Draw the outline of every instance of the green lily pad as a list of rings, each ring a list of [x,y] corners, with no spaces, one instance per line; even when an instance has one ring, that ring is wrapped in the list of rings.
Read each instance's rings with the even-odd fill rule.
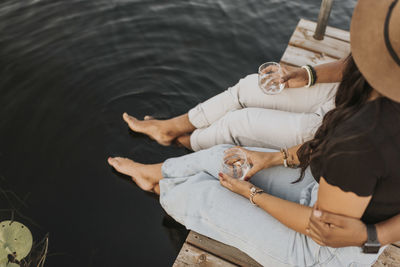
[[[0,224],[0,266],[7,264],[8,260],[7,256],[10,254],[15,254],[16,256],[15,258],[19,261],[24,258],[28,255],[32,247],[33,242],[33,238],[31,233],[29,229],[24,225],[18,222],[14,221],[2,221]],[[7,266],[14,266],[12,265],[4,265]]]

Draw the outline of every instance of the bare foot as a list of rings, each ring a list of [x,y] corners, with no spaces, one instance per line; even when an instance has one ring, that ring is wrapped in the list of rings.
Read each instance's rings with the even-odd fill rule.
[[[132,177],[132,179],[141,189],[145,191],[154,192],[154,187],[158,184],[159,180],[158,177],[153,177],[146,172],[147,165],[138,163],[131,160],[127,158],[115,157],[116,158],[109,157],[108,160],[109,165],[113,167],[119,172]]]
[[[188,149],[191,150],[192,150],[190,142],[190,135],[181,135],[183,136],[179,136],[176,140],[176,141],[179,145],[183,146]]]
[[[132,131],[142,133],[147,135],[156,141],[160,144],[166,146],[170,145],[171,143],[176,137],[167,127],[164,121],[152,119],[139,120],[131,116],[124,112],[123,117],[124,121],[126,122]]]
[[[150,115],[146,115],[145,117],[144,115],[144,120],[151,120],[156,119],[154,117]]]

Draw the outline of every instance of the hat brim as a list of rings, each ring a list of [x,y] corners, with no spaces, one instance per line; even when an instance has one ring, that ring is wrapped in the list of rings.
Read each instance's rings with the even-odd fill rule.
[[[360,71],[372,87],[383,95],[400,103],[400,68],[390,55],[386,47],[384,37],[384,24],[391,1],[383,0],[359,0],[357,5],[354,10],[351,24],[350,35],[350,39],[352,55],[356,64]],[[400,9],[399,3],[395,9]]]

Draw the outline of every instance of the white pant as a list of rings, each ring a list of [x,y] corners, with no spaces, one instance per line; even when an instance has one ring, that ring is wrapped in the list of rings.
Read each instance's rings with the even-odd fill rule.
[[[304,142],[311,139],[319,126],[325,113],[334,108],[334,97],[339,83],[317,84],[310,88],[300,88],[284,89],[279,95],[265,95],[258,86],[258,74],[251,74],[240,80],[236,85],[198,105],[189,111],[189,121],[197,128],[192,134],[190,139],[192,149],[196,151],[208,148],[218,144],[232,144],[244,146],[252,146],[278,149],[284,147],[290,147]]]

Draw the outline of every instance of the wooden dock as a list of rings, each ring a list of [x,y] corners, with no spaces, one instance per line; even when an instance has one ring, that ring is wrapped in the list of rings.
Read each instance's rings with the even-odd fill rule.
[[[347,56],[350,52],[350,32],[328,26],[323,40],[319,41],[313,38],[316,23],[311,21],[301,19],[298,24],[281,59],[281,63],[293,66],[299,66],[307,64],[314,65],[331,62]],[[260,264],[238,249],[219,242],[191,231],[188,236],[173,266],[175,267],[188,266],[260,266]],[[373,267],[400,267],[400,242],[387,247]]]

